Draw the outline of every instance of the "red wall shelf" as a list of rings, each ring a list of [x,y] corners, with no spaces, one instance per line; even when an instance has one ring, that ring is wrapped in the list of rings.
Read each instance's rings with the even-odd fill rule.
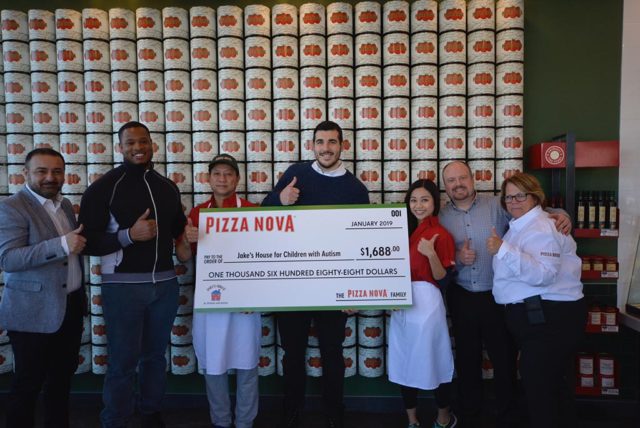
[[[612,388],[590,387],[583,387],[577,386],[575,390],[576,395],[587,396],[619,396],[619,388]]]
[[[616,229],[574,229],[573,232],[574,237],[579,238],[617,238],[619,235],[619,231]]]
[[[619,140],[609,140],[607,141],[594,141],[576,142],[575,153],[575,168],[598,167],[619,167]],[[530,147],[529,152],[530,168],[535,169],[554,169],[566,167],[566,142],[541,142]]]

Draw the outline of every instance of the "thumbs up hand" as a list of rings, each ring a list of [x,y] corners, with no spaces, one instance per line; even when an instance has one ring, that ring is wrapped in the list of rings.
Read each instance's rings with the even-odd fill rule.
[[[434,234],[431,239],[427,239],[423,238],[419,241],[417,249],[422,254],[427,257],[431,257],[436,255],[435,246],[435,242],[440,234]]]
[[[298,200],[300,191],[295,186],[298,178],[294,176],[291,182],[281,191],[280,196],[280,201],[283,206],[292,205]]]
[[[197,242],[198,240],[198,228],[194,226],[192,221],[191,218],[188,218],[184,230],[184,235],[183,235],[187,242],[191,244]]]
[[[86,244],[86,238],[81,235],[83,228],[82,223],[78,228],[68,233],[64,236],[66,240],[67,246],[70,254],[80,254],[83,250]]]
[[[492,232],[488,239],[486,243],[487,249],[490,254],[494,255],[498,252],[503,241],[502,240],[498,235],[496,231],[495,227],[493,227]]]
[[[136,221],[134,225],[129,229],[129,235],[132,241],[136,242],[137,241],[141,242],[151,240],[156,236],[157,232],[157,228],[156,221],[152,219],[147,219],[151,212],[148,208]]]
[[[463,246],[459,251],[458,255],[458,259],[465,265],[470,265],[474,264],[476,257],[476,251],[471,248],[470,240],[467,237]]]

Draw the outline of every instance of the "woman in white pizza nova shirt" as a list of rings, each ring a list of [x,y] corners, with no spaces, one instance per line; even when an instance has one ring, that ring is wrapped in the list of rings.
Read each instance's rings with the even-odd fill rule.
[[[545,196],[539,182],[534,176],[524,173],[519,173],[505,180],[501,189],[501,204],[513,217],[509,224],[509,230],[501,240],[495,232],[487,241],[487,248],[493,255],[494,280],[493,294],[497,304],[504,304],[507,325],[521,351],[519,367],[529,412],[531,428],[548,427],[574,426],[571,401],[573,384],[570,380],[573,372],[574,354],[584,331],[587,313],[580,280],[581,270],[581,260],[576,254],[576,244],[572,237],[558,232],[554,223],[544,210]]]

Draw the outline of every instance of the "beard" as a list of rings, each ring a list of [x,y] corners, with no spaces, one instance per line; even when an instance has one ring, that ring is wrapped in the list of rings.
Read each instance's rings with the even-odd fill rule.
[[[62,186],[58,183],[42,183],[41,185],[37,186],[30,185],[31,188],[37,193],[45,198],[50,199],[56,196],[60,191]]]
[[[472,196],[474,192],[470,190],[467,187],[463,186],[457,186],[451,190],[449,197],[454,200],[463,200],[468,198]],[[462,191],[461,193],[457,191]]]
[[[336,154],[329,152],[323,152],[318,155],[317,160],[320,165],[325,169],[329,169],[337,165],[340,161],[339,156]],[[333,155],[330,159],[326,160],[323,156],[327,154]]]

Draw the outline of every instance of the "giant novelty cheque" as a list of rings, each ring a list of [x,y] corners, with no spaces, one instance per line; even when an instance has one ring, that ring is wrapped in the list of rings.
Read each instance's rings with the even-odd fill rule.
[[[403,204],[269,207],[218,209],[204,209],[200,211],[195,294],[194,305],[196,311],[267,311],[349,309],[375,309],[408,307],[412,304],[406,207]]]

